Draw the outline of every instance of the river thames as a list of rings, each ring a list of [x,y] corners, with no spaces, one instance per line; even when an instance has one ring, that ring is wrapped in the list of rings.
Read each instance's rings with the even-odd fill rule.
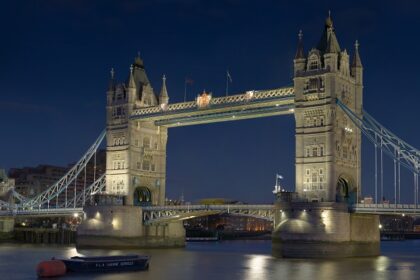
[[[152,257],[149,271],[105,274],[69,274],[59,279],[197,279],[201,280],[228,279],[355,279],[359,280],[366,279],[420,279],[420,240],[381,242],[382,255],[374,258],[357,258],[322,260],[298,259],[278,259],[271,257],[271,241],[235,241],[187,243],[186,249],[162,249],[123,251],[127,253],[133,253],[146,254]],[[1,244],[0,249],[0,279],[36,279],[35,268],[38,262],[53,257],[70,257],[77,254],[92,255],[119,254],[121,251],[82,250],[78,252],[74,247],[50,246],[19,244]]]

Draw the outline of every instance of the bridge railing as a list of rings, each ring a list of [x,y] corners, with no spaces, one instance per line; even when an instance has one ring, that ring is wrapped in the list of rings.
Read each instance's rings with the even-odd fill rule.
[[[244,93],[240,94],[227,96],[223,97],[218,97],[212,98],[210,102],[210,106],[215,105],[231,105],[239,103],[249,102],[254,100],[256,101],[281,97],[286,97],[294,95],[294,87],[286,87],[284,88],[279,88],[270,90],[254,91],[248,91]],[[172,112],[193,109],[199,109],[196,101],[188,101],[190,102],[185,102],[170,104],[166,106],[156,106],[138,109],[134,110],[132,115],[136,117],[153,115],[163,113],[168,113]]]
[[[149,224],[157,221],[175,219],[185,219],[194,218],[194,215],[185,216],[181,216],[182,214],[198,212],[202,214],[206,215],[206,212],[213,214],[224,213],[235,214],[271,220],[274,220],[274,205],[270,204],[258,205],[246,205],[226,204],[224,205],[195,205],[165,206],[156,206],[142,207],[143,213],[143,223]]]

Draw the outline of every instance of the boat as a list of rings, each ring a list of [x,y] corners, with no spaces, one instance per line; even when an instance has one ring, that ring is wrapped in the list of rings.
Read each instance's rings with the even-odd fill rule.
[[[95,256],[91,257],[77,256],[72,257],[69,259],[53,259],[49,261],[44,261],[37,265],[37,272],[38,276],[43,277],[61,276],[69,272],[87,273],[88,272],[111,272],[132,271],[147,270],[149,267],[150,256],[134,255],[120,255],[118,256]]]
[[[120,271],[126,271],[147,270],[149,267],[150,256],[130,255],[122,255],[120,256],[99,256],[89,257],[75,256],[68,259],[60,259],[64,263],[66,267],[68,272],[97,272]]]

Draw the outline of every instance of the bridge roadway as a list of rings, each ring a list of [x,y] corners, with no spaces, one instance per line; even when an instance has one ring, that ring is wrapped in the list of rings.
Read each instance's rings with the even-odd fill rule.
[[[212,97],[199,105],[199,102],[195,101],[184,102],[138,109],[131,114],[130,119],[142,121],[152,121],[158,126],[175,127],[216,122],[239,120],[243,119],[290,114],[294,113],[294,87],[285,87],[269,90],[249,91],[239,94],[222,97]]]
[[[259,204],[253,205],[245,204],[241,205],[235,204],[226,204],[224,205],[191,205],[169,206],[152,206],[142,207],[143,211],[143,220],[145,224],[151,224],[185,220],[197,217],[223,213],[234,215],[248,216],[270,220],[274,219],[274,204]],[[366,214],[395,215],[401,215],[403,214],[420,216],[420,205],[410,204],[355,204],[350,207],[351,211],[355,213]],[[13,216],[18,217],[52,217],[78,215],[84,215],[83,208],[57,208],[43,209],[21,210],[0,210],[0,216],[7,217]],[[310,208],[310,202],[307,207]]]

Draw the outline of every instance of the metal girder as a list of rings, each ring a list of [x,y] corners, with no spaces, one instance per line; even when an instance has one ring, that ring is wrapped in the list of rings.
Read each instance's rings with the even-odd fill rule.
[[[418,205],[412,204],[354,204],[351,208],[353,212],[357,213],[374,214],[379,214],[383,215],[385,214],[390,215],[401,214],[399,215],[406,214],[416,214],[420,215],[420,208]]]
[[[83,203],[88,200],[91,196],[97,193],[101,192],[105,189],[106,181],[106,176],[107,175],[103,174],[97,180],[76,196],[76,208],[79,207],[83,207],[84,205]],[[72,199],[67,201],[67,206],[65,201],[63,203],[59,205],[59,208],[69,208],[73,207],[74,209],[74,199]]]
[[[25,209],[42,208],[42,206],[58,196],[71,184],[84,169],[87,164],[96,152],[99,146],[105,137],[107,131],[103,130],[99,136],[93,144],[78,162],[58,181],[43,192],[33,198],[27,200],[20,204],[17,204],[14,206],[20,209]]]
[[[143,222],[146,224],[152,224],[163,223],[178,220],[184,220],[194,218],[200,216],[204,216],[221,213],[225,213],[244,216],[248,216],[270,220],[270,221],[274,220],[274,205],[244,205],[229,204],[225,205],[193,205],[171,206],[154,206],[142,207],[143,215]]]
[[[420,151],[407,143],[383,126],[364,110],[363,111],[363,117],[360,117],[338,99],[336,101],[339,106],[351,120],[373,144],[378,147],[389,156],[396,161],[399,162],[408,169],[417,174],[419,173],[420,161]]]

